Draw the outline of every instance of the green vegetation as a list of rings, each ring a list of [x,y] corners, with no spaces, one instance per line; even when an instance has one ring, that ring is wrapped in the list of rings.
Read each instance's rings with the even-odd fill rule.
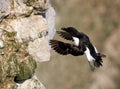
[[[9,79],[9,81],[13,81],[15,76],[18,76],[16,77],[20,80],[21,79],[25,79],[29,76],[33,74],[35,70],[37,65],[36,66],[36,61],[34,60],[32,56],[31,57],[27,51],[27,49],[28,43],[24,42],[25,43],[19,43],[16,38],[16,32],[10,32],[3,30],[3,33],[0,39],[1,40],[3,41],[4,45],[4,47],[0,49],[0,53],[1,51],[0,56],[0,86],[3,86]],[[14,85],[14,82],[13,83]]]

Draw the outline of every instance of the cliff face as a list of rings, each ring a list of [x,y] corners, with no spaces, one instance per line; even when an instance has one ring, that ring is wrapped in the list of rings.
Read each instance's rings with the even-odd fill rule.
[[[54,23],[55,17],[55,13],[54,9],[50,6],[49,0],[0,0],[0,72],[1,70],[0,79],[0,89],[45,89],[45,88],[37,78],[35,74],[35,70],[37,67],[37,63],[35,62],[39,62],[48,61],[50,58],[50,54],[48,41],[53,38],[55,31],[55,21]]]

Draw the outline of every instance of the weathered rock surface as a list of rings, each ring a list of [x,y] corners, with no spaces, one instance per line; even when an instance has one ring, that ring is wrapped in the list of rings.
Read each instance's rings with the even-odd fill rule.
[[[0,72],[1,70],[0,79],[0,89],[45,89],[45,88],[37,78],[34,73],[36,68],[37,68],[36,62],[48,61],[50,58],[50,49],[48,41],[53,38],[55,31],[55,13],[54,9],[50,6],[49,0],[0,0]]]
[[[42,83],[38,80],[36,76],[33,76],[31,79],[27,80],[22,84],[18,84],[17,83],[18,87],[17,89],[45,89],[45,88]],[[36,85],[36,86],[35,87],[35,85]]]

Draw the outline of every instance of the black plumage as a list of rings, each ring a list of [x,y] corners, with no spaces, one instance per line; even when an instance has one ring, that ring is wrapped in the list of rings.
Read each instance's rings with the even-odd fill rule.
[[[84,54],[85,53],[88,59],[89,63],[91,62],[89,61],[93,61],[93,63],[95,67],[99,67],[102,66],[102,57],[105,57],[105,55],[98,52],[94,45],[90,42],[90,40],[88,36],[82,32],[77,31],[75,28],[71,27],[66,27],[68,28],[61,28],[62,31],[57,31],[57,32],[59,35],[60,36],[65,39],[68,40],[76,42],[74,43],[76,44],[71,44],[62,42],[60,41],[54,40],[50,40],[50,44],[53,49],[57,52],[62,55],[66,55],[70,54],[74,56],[80,56]]]
[[[83,55],[84,53],[85,52],[81,50],[81,48],[73,44],[65,43],[60,41],[54,40],[50,40],[50,44],[53,49],[60,54],[65,55],[70,54],[76,56]]]

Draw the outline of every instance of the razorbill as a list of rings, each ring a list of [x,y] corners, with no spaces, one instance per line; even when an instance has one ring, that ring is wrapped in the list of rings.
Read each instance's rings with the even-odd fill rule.
[[[74,44],[66,43],[56,40],[50,40],[50,42],[51,48],[52,48],[58,53],[62,55],[66,55],[70,54],[74,56],[80,56],[86,54],[87,58],[92,70],[96,69],[95,68],[95,67],[99,67],[102,66],[102,57],[106,57],[106,55],[99,53],[97,49],[91,42],[89,38],[85,33],[77,31],[75,28],[71,27],[66,27],[68,28],[61,28],[62,31],[57,31],[57,32],[59,35],[60,36],[65,39],[68,40],[74,41]]]

